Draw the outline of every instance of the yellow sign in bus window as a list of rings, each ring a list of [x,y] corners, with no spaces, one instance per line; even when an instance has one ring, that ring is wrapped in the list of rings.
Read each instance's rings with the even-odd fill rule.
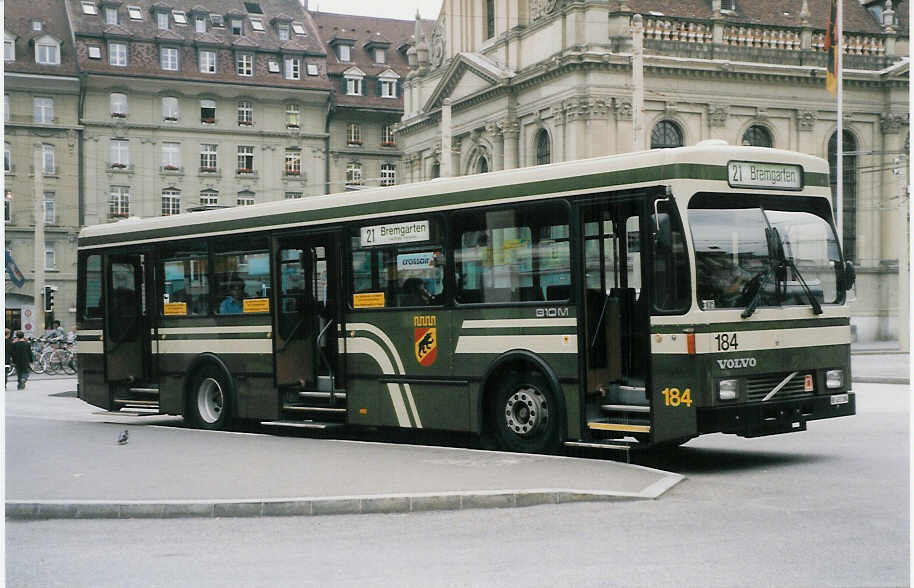
[[[255,298],[253,299],[245,299],[243,302],[243,312],[247,313],[269,312],[269,298]]]
[[[385,292],[372,292],[370,293],[353,294],[353,308],[370,308],[385,307]]]
[[[164,303],[163,308],[163,315],[168,316],[182,316],[187,315],[187,304],[184,302],[175,302],[173,303]]]

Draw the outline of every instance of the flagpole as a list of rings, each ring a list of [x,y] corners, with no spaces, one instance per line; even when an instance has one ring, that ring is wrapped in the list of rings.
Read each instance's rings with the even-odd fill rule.
[[[837,61],[837,118],[836,141],[837,145],[836,162],[836,221],[840,246],[844,252],[844,237],[845,233],[843,219],[843,186],[844,182],[843,165],[843,5],[843,0],[837,0],[836,31]]]

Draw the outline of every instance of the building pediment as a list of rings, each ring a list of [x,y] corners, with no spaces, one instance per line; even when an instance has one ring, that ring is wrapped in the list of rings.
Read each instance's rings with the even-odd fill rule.
[[[366,74],[362,70],[354,66],[347,69],[343,72],[343,77],[360,77],[364,78]]]
[[[515,75],[513,71],[504,67],[490,59],[477,53],[460,53],[452,61],[425,105],[425,110],[429,111],[438,108],[444,98],[459,99],[498,85],[504,83]]]

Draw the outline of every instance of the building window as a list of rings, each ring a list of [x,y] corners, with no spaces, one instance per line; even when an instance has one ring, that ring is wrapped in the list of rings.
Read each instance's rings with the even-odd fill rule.
[[[360,163],[349,163],[347,166],[345,183],[346,187],[355,186],[362,186],[362,168]]]
[[[386,63],[386,53],[384,49],[376,48],[374,51],[374,59],[376,63],[382,64]]]
[[[187,24],[187,20],[185,11],[181,10],[173,10],[172,16],[176,24],[185,25]]]
[[[178,49],[173,47],[162,47],[160,53],[161,69],[169,71],[179,71]]]
[[[9,123],[10,119],[10,102],[8,94],[4,94],[4,121]]]
[[[345,79],[346,95],[363,95],[362,86],[362,78],[352,77],[346,77]]]
[[[200,114],[202,123],[211,124],[215,124],[216,108],[216,104],[214,100],[204,99],[200,101]]]
[[[47,97],[35,97],[33,100],[33,114],[34,122],[39,123],[49,124],[54,122],[54,102],[53,98]]]
[[[157,28],[161,30],[165,30],[169,29],[169,16],[167,12],[156,12],[156,16]]]
[[[287,128],[300,128],[300,109],[299,105],[295,104],[289,104],[286,108],[286,124]]]
[[[109,64],[113,66],[126,67],[127,65],[127,47],[126,43],[114,42],[110,42],[108,45],[109,59]]]
[[[231,19],[231,31],[233,35],[243,35],[243,21],[240,19]]]
[[[679,127],[675,122],[664,120],[657,123],[651,131],[651,149],[674,148],[683,146],[683,138],[682,133]]]
[[[44,223],[47,225],[52,225],[56,224],[56,196],[54,191],[46,191],[44,194]]]
[[[487,40],[495,36],[495,15],[494,0],[485,0],[486,38]]]
[[[109,195],[109,218],[125,218],[129,216],[130,210],[129,187],[125,186],[112,186]]]
[[[239,145],[237,148],[237,174],[254,174],[254,146],[246,145]]]
[[[87,49],[88,49],[88,57],[91,59],[101,59],[102,55],[100,46],[89,45]]]
[[[295,199],[302,199],[304,196],[304,192],[294,191],[292,192],[285,192],[284,196],[286,200]]]
[[[197,15],[195,18],[195,33],[201,34],[207,32],[206,17],[205,15]]]
[[[201,73],[216,73],[217,69],[216,64],[216,52],[211,50],[200,50],[198,55],[199,61],[199,69]]]
[[[288,176],[301,176],[301,151],[296,149],[294,150],[285,150],[285,162],[284,173]]]
[[[5,191],[4,204],[5,222],[8,223],[12,222],[12,202],[13,198],[11,189],[6,189]],[[6,248],[9,249],[9,247]]]
[[[319,69],[317,64],[313,63],[308,63],[306,66],[307,75],[311,76],[315,76],[319,75]]]
[[[397,79],[385,79],[383,78],[378,80],[378,96],[386,98],[397,98]]]
[[[392,147],[396,145],[395,141],[394,126],[393,124],[386,124],[382,126],[381,138],[381,142],[382,146]]]
[[[237,109],[238,119],[238,126],[253,126],[253,104],[248,101],[239,101]]]
[[[4,52],[4,61],[15,61],[15,39],[5,39]]]
[[[118,11],[116,7],[105,7],[105,20],[107,25],[117,25],[119,21],[118,20]]]
[[[239,53],[236,58],[236,73],[240,76],[253,76],[253,55],[248,53]]]
[[[550,163],[551,159],[551,145],[548,133],[545,129],[541,129],[537,134],[536,147],[536,165],[541,165]]]
[[[285,23],[281,23],[277,25],[277,33],[280,41],[286,41],[290,39],[290,35],[289,24]]]
[[[177,97],[162,97],[162,112],[163,120],[167,122],[177,122],[179,118],[179,102]]]
[[[200,205],[209,207],[212,206],[218,206],[218,192],[214,190],[203,190],[200,194]]]
[[[36,62],[43,65],[60,65],[60,57],[59,44],[51,38],[43,38],[36,43]]]
[[[128,103],[126,94],[120,93],[110,93],[110,113],[113,118],[126,118],[128,114]]]
[[[298,58],[287,58],[284,59],[285,73],[285,78],[291,80],[301,80],[301,60]]]
[[[380,186],[392,186],[396,184],[396,165],[389,163],[385,163],[380,166]]]
[[[142,9],[138,6],[128,6],[128,15],[131,20],[143,20],[143,13]]]
[[[114,139],[110,139],[110,163],[111,167],[120,169],[127,168],[130,162],[129,155],[129,144],[128,140]]]
[[[255,196],[254,192],[248,191],[243,191],[238,193],[236,203],[239,206],[250,206],[255,204]]]
[[[56,159],[55,146],[50,144],[42,144],[42,171],[44,175],[53,175],[56,171]]]
[[[293,22],[292,24],[293,32],[297,35],[306,35],[303,24],[297,22]]]
[[[759,125],[752,125],[747,129],[742,138],[742,144],[746,145],[771,148],[773,145],[772,137],[770,132],[766,127]]]
[[[45,247],[45,269],[53,270],[57,269],[56,262],[56,252],[53,245]]]
[[[4,148],[4,169],[5,173],[11,173],[13,169],[12,163],[11,148],[11,144],[5,141]]]
[[[40,20],[35,19],[31,21],[31,27],[32,31],[37,32],[39,32],[43,30],[43,24],[41,20]]]
[[[476,173],[482,174],[483,173],[488,173],[489,169],[488,158],[484,155],[479,157],[477,161],[476,168]]]
[[[200,157],[200,172],[217,172],[217,144],[201,144]]]
[[[259,18],[250,18],[251,27],[254,31],[261,32],[265,31],[263,23]]]
[[[178,171],[181,169],[180,162],[180,144],[175,142],[162,142],[161,159],[161,163],[163,171]]]
[[[338,46],[338,52],[340,61],[347,62],[351,61],[351,47],[348,45],[342,44]]]
[[[359,123],[348,123],[347,128],[347,145],[362,145],[361,134],[361,128]]]
[[[858,173],[857,166],[857,140],[852,132],[844,129],[842,150],[843,156],[843,187],[842,198],[843,217],[842,221],[844,226],[842,248],[846,260],[857,261],[856,254],[856,214]],[[833,133],[828,143],[828,158],[830,169],[829,179],[831,188],[833,212],[837,223],[837,133]]]
[[[83,13],[89,15],[97,15],[97,7],[95,3],[87,1],[82,1],[81,5]]]
[[[162,216],[167,216],[180,214],[180,191],[173,189],[167,189],[162,192],[161,212]]]

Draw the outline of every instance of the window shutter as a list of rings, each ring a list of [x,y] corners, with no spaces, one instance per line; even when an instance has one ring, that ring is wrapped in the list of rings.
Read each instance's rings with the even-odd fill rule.
[[[376,79],[376,96],[380,97],[381,95],[382,97],[382,83],[380,79]]]
[[[397,79],[394,83],[395,87],[395,94],[397,97],[401,97],[402,93],[402,88],[401,81]]]
[[[361,95],[366,96],[367,94],[367,80],[363,78],[363,79],[361,83]]]
[[[341,79],[341,93],[346,95],[347,91],[347,80],[344,76]]]

